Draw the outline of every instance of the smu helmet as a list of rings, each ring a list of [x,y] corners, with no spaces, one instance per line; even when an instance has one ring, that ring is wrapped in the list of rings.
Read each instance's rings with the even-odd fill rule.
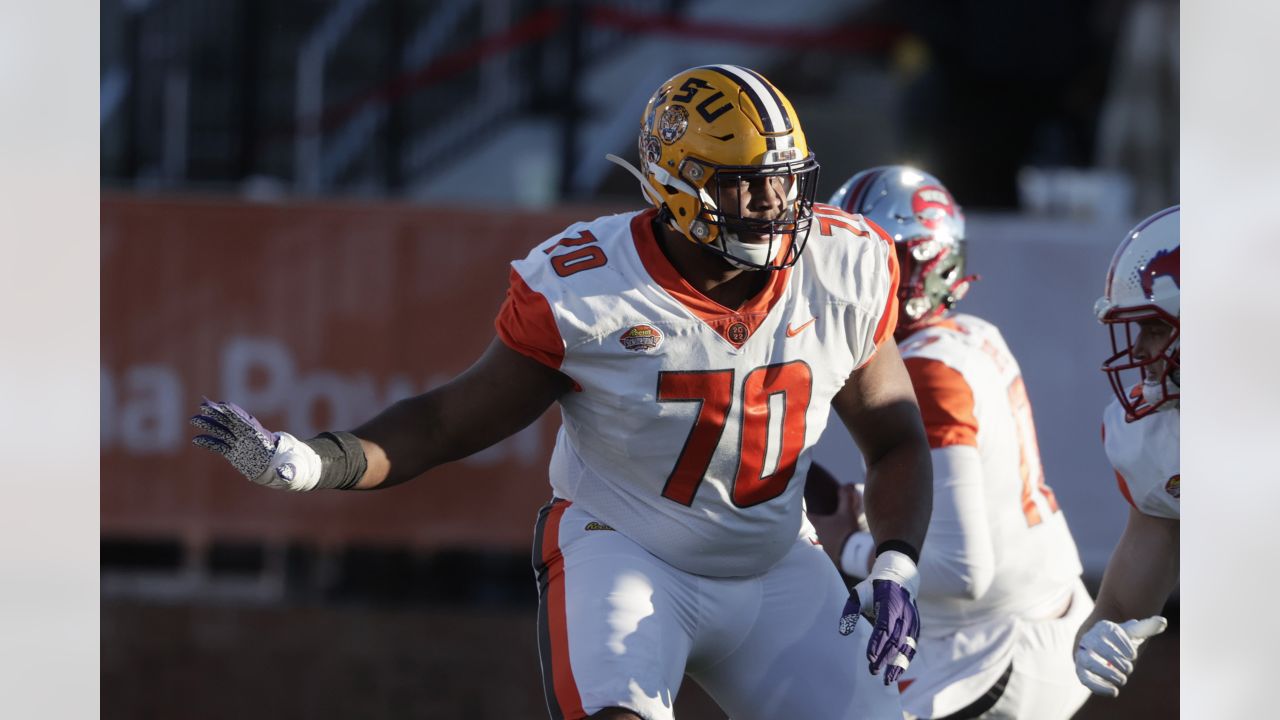
[[[1180,206],[1173,206],[1151,215],[1129,231],[1113,256],[1106,276],[1103,296],[1095,302],[1094,313],[1110,330],[1113,353],[1102,366],[1130,422],[1167,407],[1176,407],[1180,394],[1179,338],[1180,320]],[[1148,357],[1135,356],[1134,349],[1141,321],[1162,320],[1173,328],[1168,340],[1160,351]],[[1162,360],[1163,366],[1155,381],[1146,381],[1143,369]]]

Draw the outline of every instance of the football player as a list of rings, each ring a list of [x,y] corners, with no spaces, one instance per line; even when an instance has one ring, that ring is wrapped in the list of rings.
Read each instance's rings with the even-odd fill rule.
[[[898,268],[892,242],[875,227],[836,208],[814,204],[818,168],[792,104],[762,75],[740,66],[712,65],[683,71],[658,87],[641,115],[638,168],[611,156],[636,176],[651,208],[574,224],[512,263],[508,295],[496,320],[496,339],[472,367],[442,387],[396,404],[350,432],[325,433],[308,441],[266,430],[234,404],[206,402],[193,422],[204,431],[193,442],[221,454],[253,482],[292,490],[380,488],[411,480],[434,466],[475,453],[525,427],[558,401],[563,421],[550,465],[552,500],[538,513],[533,557],[540,596],[538,627],[546,701],[552,718],[671,718],[674,699],[687,674],[736,719],[901,717],[894,682],[915,654],[917,561],[932,502],[930,458],[917,403],[892,337],[897,317]],[[879,540],[866,581],[848,591],[802,513],[802,482],[832,406],[869,459],[866,506]]]
[[[1146,218],[1126,235],[1113,257],[1094,313],[1110,329],[1113,352],[1103,366],[1116,396],[1103,413],[1103,443],[1122,495],[1130,505],[1127,525],[1105,571],[1095,609],[1079,630],[1075,661],[1079,680],[1095,694],[1114,697],[1128,680],[1143,642],[1167,629],[1167,620],[1158,613],[1179,579],[1180,464],[1179,380],[1180,264],[1179,206],[1172,206]]]
[[[928,545],[921,554],[919,607],[923,626],[918,656],[899,682],[904,710],[917,718],[1070,718],[1089,695],[1075,680],[1069,659],[1075,630],[1093,605],[1080,577],[1082,569],[1074,540],[1041,468],[1031,408],[1018,364],[998,329],[984,319],[952,310],[977,276],[966,275],[965,214],[938,178],[900,164],[873,168],[854,174],[829,201],[880,225],[895,241],[901,275],[896,339],[922,411],[934,467],[934,498]],[[842,572],[855,577],[865,577],[879,528],[860,525],[858,494],[842,489],[846,510],[833,520],[814,519],[822,532],[830,522],[843,523],[844,532],[835,535]]]

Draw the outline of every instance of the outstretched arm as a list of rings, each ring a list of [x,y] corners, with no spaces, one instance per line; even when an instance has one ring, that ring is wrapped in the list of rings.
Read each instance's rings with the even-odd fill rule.
[[[266,430],[249,414],[233,404],[205,402],[191,422],[204,432],[192,442],[225,456],[236,469],[256,483],[281,489],[308,490],[322,488],[371,489],[395,485],[416,477],[440,464],[465,457],[493,445],[529,425],[554,401],[572,387],[572,381],[562,373],[515,351],[496,338],[484,353],[469,369],[444,385],[418,396],[397,402],[351,432],[324,433],[310,441],[301,441],[286,433]]]
[[[424,394],[397,402],[351,432],[361,440],[368,466],[356,489],[369,489],[392,486],[411,479],[440,464],[470,456],[520,431],[542,415],[553,402],[572,387],[572,381],[566,376],[511,349],[496,338],[475,364],[449,382]]]
[[[1096,694],[1115,696],[1126,682],[1144,640],[1163,632],[1168,622],[1158,614],[1177,582],[1179,573],[1179,521],[1147,515],[1131,507],[1126,528],[1107,566],[1094,610],[1077,632],[1075,659],[1078,678]]]

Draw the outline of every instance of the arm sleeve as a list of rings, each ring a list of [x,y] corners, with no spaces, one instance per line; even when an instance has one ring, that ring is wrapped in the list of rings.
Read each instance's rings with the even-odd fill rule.
[[[509,288],[504,302],[495,321],[495,328],[501,341],[512,349],[558,371],[563,363],[565,346],[549,303],[544,295],[531,289],[520,274],[513,268],[510,273]]]
[[[928,530],[927,541],[921,555],[920,570],[922,595],[941,596],[975,599],[984,595],[993,581],[995,568],[994,552],[986,506],[981,460],[976,447],[964,445],[951,445],[931,450],[934,473],[934,490],[933,511]]]
[[[987,591],[994,577],[994,552],[986,509],[982,463],[977,447],[978,424],[973,391],[961,373],[939,360],[915,357],[904,361],[916,393],[930,446],[934,472],[933,512],[920,565],[922,594],[977,599]]]

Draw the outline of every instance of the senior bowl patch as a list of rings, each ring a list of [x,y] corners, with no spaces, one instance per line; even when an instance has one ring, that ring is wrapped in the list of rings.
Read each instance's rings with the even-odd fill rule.
[[[1171,477],[1166,484],[1165,489],[1167,493],[1175,499],[1180,499],[1180,474]]]
[[[663,339],[662,332],[653,326],[641,324],[632,327],[624,332],[620,338],[620,343],[628,350],[638,352],[644,352],[653,350],[659,347]]]

